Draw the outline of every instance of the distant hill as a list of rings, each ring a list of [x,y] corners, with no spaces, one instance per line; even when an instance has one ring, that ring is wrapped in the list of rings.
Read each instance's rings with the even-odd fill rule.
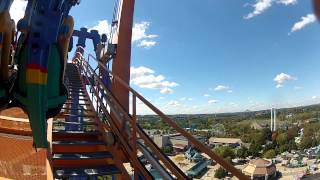
[[[245,117],[249,117],[254,116],[263,117],[265,116],[270,117],[270,109],[265,110],[253,111],[247,110],[243,112],[221,113],[203,114],[183,114],[169,115],[169,117],[174,118],[182,119],[188,117],[188,118],[193,117],[193,118],[206,117],[224,118],[226,117],[230,118],[235,117],[240,117],[238,116]],[[320,104],[312,104],[314,105],[303,106],[287,108],[283,108],[277,109],[277,112],[280,113],[284,113],[288,114],[293,113],[298,113],[312,111],[320,111]],[[139,117],[148,117],[152,118],[153,117],[157,117],[157,115],[139,115]]]
[[[239,122],[245,120],[253,120],[257,121],[270,119],[270,111],[268,108],[267,110],[253,111],[238,112],[230,113],[204,114],[186,114],[168,115],[182,127],[208,128],[208,125],[220,122],[233,122],[231,121]],[[283,119],[287,116],[290,116],[290,114],[294,114],[297,120],[306,119],[314,117],[320,115],[320,104],[313,104],[315,105],[302,106],[289,108],[285,108],[277,109],[278,118],[279,120]],[[152,128],[161,126],[162,127],[167,126],[163,122],[158,116],[154,115],[139,115],[138,118],[139,123],[144,127],[148,127]],[[160,123],[162,125],[157,125]]]

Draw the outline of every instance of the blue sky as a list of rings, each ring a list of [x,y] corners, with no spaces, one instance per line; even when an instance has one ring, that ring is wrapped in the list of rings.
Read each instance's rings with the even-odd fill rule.
[[[163,111],[170,114],[185,113],[211,113],[266,109],[272,106],[279,107],[289,107],[316,103],[320,103],[320,84],[318,80],[320,63],[320,25],[312,14],[311,1],[301,0],[245,0],[237,1],[215,0],[157,0],[136,0],[132,56],[132,78],[131,85],[140,92]],[[114,0],[82,0],[80,5],[72,9],[71,14],[75,19],[77,29],[83,26],[107,32],[112,16]],[[149,112],[143,107],[139,106],[139,112],[143,114]]]

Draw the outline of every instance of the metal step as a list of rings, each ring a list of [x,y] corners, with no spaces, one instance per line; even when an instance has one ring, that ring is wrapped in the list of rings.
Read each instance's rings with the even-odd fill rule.
[[[110,151],[110,146],[108,146],[102,141],[95,140],[89,141],[75,141],[69,140],[67,141],[53,141],[52,144],[52,152],[55,153],[63,153],[82,152],[93,152]]]
[[[72,101],[72,100],[85,101],[89,101],[91,99],[87,98],[77,98],[79,99],[71,98],[66,99]]]
[[[75,87],[69,86],[68,89],[69,92],[82,92],[86,91],[86,88],[82,87]]]
[[[101,176],[108,175],[119,174],[122,172],[116,166],[112,165],[108,165],[104,166],[91,167],[77,168],[67,168],[69,167],[61,168],[55,168],[54,171],[54,177],[57,178],[65,178],[79,176]]]
[[[55,153],[78,152],[90,152],[109,151],[110,149],[110,147],[106,145],[107,144],[102,141],[93,140],[91,141],[53,141],[52,144],[52,152]]]
[[[92,118],[93,117],[75,117],[72,119],[72,124],[74,121],[77,125],[78,124],[83,121],[84,123],[88,123],[95,122],[96,117]],[[59,123],[62,124],[65,122],[67,123],[71,121],[69,118],[68,120],[68,116],[55,116],[54,119],[53,123],[55,123],[55,122],[59,124]]]
[[[98,152],[69,152],[57,153],[53,153],[52,158],[52,162],[54,167],[71,167],[76,168],[80,167],[93,166],[100,166],[114,163],[112,154],[110,152],[106,151],[102,151]]]
[[[52,133],[53,135],[60,134],[67,134],[71,135],[76,134],[85,136],[83,135],[99,135],[100,133],[100,132],[96,130],[94,131],[59,131],[53,130]]]
[[[76,114],[78,115],[72,114],[67,114],[61,113],[57,115],[56,114],[56,118],[69,118],[67,117],[74,118],[96,118],[96,115],[88,114],[83,113],[85,114]]]
[[[85,87],[83,86],[72,86],[68,85],[68,89],[71,90],[75,90],[76,91],[81,90],[85,90]]]
[[[87,94],[83,93],[78,92],[80,93],[72,93],[72,92],[67,95],[71,97],[74,96],[83,97],[87,97]]]
[[[70,125],[62,126],[58,126],[60,125],[53,126],[53,131],[63,131],[67,130],[76,131],[84,131],[88,132],[93,131],[98,129],[99,128],[95,125],[84,125],[72,124],[68,124]]]
[[[75,89],[71,88],[67,90],[69,91],[67,92],[81,93],[85,93],[85,89]]]
[[[92,104],[88,103],[80,103],[77,105],[82,106],[90,106]],[[75,104],[69,101],[67,101],[63,104]]]
[[[84,89],[84,86],[80,85],[71,85],[69,84],[67,85],[68,89],[76,89],[74,88],[79,89]]]
[[[97,140],[99,139],[99,135],[101,135],[100,131],[95,130],[95,131],[60,131],[53,131],[52,133],[52,137],[54,141],[69,140]]]
[[[55,160],[70,160],[87,159],[98,159],[113,158],[112,154],[111,153],[107,151],[102,151],[104,152],[88,152],[80,153],[76,152],[62,153],[54,153],[52,159]]]
[[[91,109],[79,108],[70,108],[62,107],[64,108],[60,108],[64,111],[69,111],[67,110],[72,111],[89,111],[93,112],[95,110]]]
[[[53,124],[53,126],[58,125],[64,125],[68,124],[77,125],[81,125],[85,126],[92,125],[97,125],[97,123],[93,121],[89,121],[77,122],[73,122],[59,121],[54,121]]]
[[[80,146],[93,145],[107,145],[102,141],[53,141],[52,144],[54,145],[58,145],[73,146],[78,146],[82,145]]]

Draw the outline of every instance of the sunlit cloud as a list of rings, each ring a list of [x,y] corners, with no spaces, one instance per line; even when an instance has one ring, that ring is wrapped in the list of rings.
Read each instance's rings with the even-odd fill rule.
[[[130,83],[131,83],[141,88],[152,89],[159,89],[161,94],[171,94],[174,92],[172,88],[173,88],[180,85],[179,84],[175,82],[169,81],[167,81],[165,77],[162,75],[155,75],[155,71],[152,69],[142,66],[138,67],[131,67],[131,78]]]
[[[291,33],[298,31],[302,29],[308,25],[313,23],[316,22],[316,18],[314,14],[308,14],[308,15],[301,17],[300,21],[296,22],[291,29]]]
[[[292,77],[291,75],[285,73],[281,73],[277,75],[276,76],[273,80],[276,82],[277,82],[276,88],[280,88],[284,86],[284,83],[288,81],[297,80],[297,78],[296,77]]]
[[[296,3],[299,1],[295,0],[256,0],[254,4],[248,5],[252,7],[253,7],[253,11],[248,14],[249,15],[244,16],[244,19],[250,19],[263,13],[273,6],[274,3],[279,4],[285,5],[286,6],[298,4]],[[247,4],[246,6],[248,6]]]
[[[148,34],[147,32],[149,28],[151,23],[149,22],[143,21],[141,22],[134,23],[132,31],[132,43],[138,45],[136,46],[148,49],[156,45],[158,41],[154,40],[159,36],[155,34]],[[109,20],[99,20],[94,26],[90,27],[89,26],[89,31],[92,30],[99,30],[97,31],[101,34],[105,34],[109,35],[111,32],[111,24],[107,21]]]

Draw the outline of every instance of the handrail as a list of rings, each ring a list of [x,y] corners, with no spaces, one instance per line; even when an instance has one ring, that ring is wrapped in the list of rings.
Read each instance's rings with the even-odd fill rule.
[[[112,79],[117,81],[124,87],[129,91],[149,108],[158,115],[159,115],[161,119],[162,119],[179,133],[185,137],[195,146],[202,152],[206,154],[212,159],[222,166],[228,171],[232,173],[233,175],[242,180],[250,179],[248,177],[244,175],[241,171],[237,169],[229,163],[222,158],[217,155],[209,148],[200,142],[190,134],[182,128],[175,123],[172,119],[167,116],[161,111],[148,101],[141,95],[132,88],[125,82],[120,78],[117,76],[113,75],[111,71],[102,63],[84,49],[83,47],[79,46],[82,50],[88,54],[88,57],[92,57],[100,66],[104,70],[108,73]],[[82,55],[81,54],[82,58],[79,60],[83,60],[83,62],[86,62],[89,66],[89,62],[85,61]]]
[[[122,145],[123,145],[127,154],[133,155],[132,152],[133,152],[132,149],[126,140],[123,138],[121,130],[116,126],[116,124],[111,117],[108,112],[107,108],[103,105],[102,104],[101,109],[106,117],[110,120],[110,127],[112,128],[119,139]],[[143,166],[139,163],[137,158],[131,158],[131,159],[144,176],[148,179],[152,179],[151,178],[147,171]],[[96,89],[92,88],[92,91],[95,96],[97,99],[97,101],[101,102],[103,100],[96,94],[99,94]],[[83,73],[88,73],[88,70],[87,70],[81,66]],[[89,64],[88,68],[93,72],[94,72],[92,68],[91,68]],[[90,82],[88,78],[89,77],[84,76],[85,79]],[[116,116],[116,118],[121,118],[118,116]],[[108,101],[108,99],[104,99],[107,101]],[[93,86],[92,84],[91,86]]]
[[[138,147],[140,150],[144,155],[147,160],[148,158],[148,160],[153,167],[158,170],[159,174],[164,178],[162,179],[169,180],[173,180],[173,178],[169,172],[168,174],[168,170],[167,172],[160,163],[161,162],[157,161],[153,154],[140,142],[138,142]]]
[[[172,173],[179,179],[188,179],[188,177],[166,156],[163,153],[154,143],[145,133],[141,128],[141,127],[134,122],[134,116],[133,114],[132,118],[122,109],[120,104],[116,101],[111,92],[106,88],[102,82],[94,72],[92,67],[85,61],[82,62],[84,62],[83,67],[85,67],[89,69],[93,74],[90,74],[91,77],[92,75],[96,78],[98,83],[97,87],[102,87],[102,89],[106,95],[107,96],[104,96],[106,102],[110,107],[112,111],[117,112],[123,114],[124,118],[125,118],[126,122],[131,122],[132,124],[132,133],[128,133],[127,135],[133,134],[131,139],[137,141],[135,137],[135,130],[137,130],[136,134],[139,134],[140,138],[144,140],[145,144],[149,146],[149,147]],[[137,148],[136,143],[138,142],[134,142],[133,146],[134,148],[129,147],[131,146],[125,147],[131,150],[129,154],[134,154]],[[114,115],[116,119],[121,119],[121,118],[116,112]],[[93,90],[95,95],[97,95],[98,94],[94,88]],[[133,103],[135,103],[135,95],[133,98]],[[110,117],[107,118],[111,120],[112,123],[113,119]],[[105,108],[103,104],[102,106],[103,110]],[[126,141],[122,141],[122,143],[127,143]],[[101,101],[99,97],[96,98],[100,101]],[[107,115],[108,115],[106,111],[103,112]],[[133,119],[133,121],[129,120]],[[114,121],[113,124],[115,124]]]

